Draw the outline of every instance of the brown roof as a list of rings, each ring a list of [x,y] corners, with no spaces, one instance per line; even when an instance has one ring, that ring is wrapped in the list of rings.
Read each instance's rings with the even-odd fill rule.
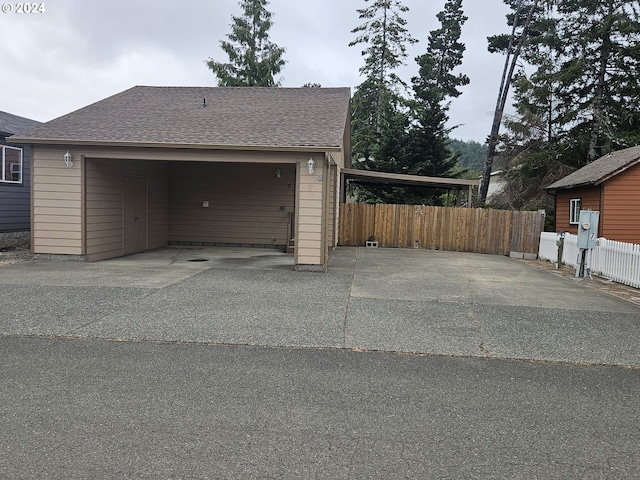
[[[640,146],[637,146],[614,152],[598,159],[550,185],[545,190],[569,189],[580,186],[598,185],[603,182],[640,162]]]
[[[349,115],[350,88],[210,87],[159,87],[137,86],[26,131],[14,140],[24,143],[89,144],[202,147],[224,148],[229,147],[310,147],[341,148]]]

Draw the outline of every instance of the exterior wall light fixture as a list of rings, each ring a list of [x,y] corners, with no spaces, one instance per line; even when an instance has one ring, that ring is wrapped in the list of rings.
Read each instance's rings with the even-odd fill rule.
[[[313,175],[315,171],[315,163],[313,159],[311,157],[307,163],[309,175]]]
[[[277,178],[281,178],[281,173],[280,169],[276,169],[275,172],[276,179]]]
[[[66,167],[69,168],[73,167],[73,164],[71,154],[67,151],[64,155],[63,157]]]

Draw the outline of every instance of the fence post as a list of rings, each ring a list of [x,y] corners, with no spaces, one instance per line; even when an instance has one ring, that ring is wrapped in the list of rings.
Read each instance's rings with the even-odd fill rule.
[[[556,267],[558,269],[562,268],[563,264],[564,241],[565,233],[562,231],[560,231],[558,235],[559,235],[559,239],[556,243],[558,247],[558,249]]]

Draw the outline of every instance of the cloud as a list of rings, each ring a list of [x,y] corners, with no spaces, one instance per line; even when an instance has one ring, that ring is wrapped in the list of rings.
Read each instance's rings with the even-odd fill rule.
[[[0,15],[0,40],[3,46],[3,74],[0,78],[0,88],[4,93],[0,109],[41,121],[49,120],[136,85],[215,85],[215,78],[203,62],[209,58],[227,60],[218,43],[230,32],[231,16],[241,14],[237,0],[194,0],[187,2],[160,0],[105,0],[98,2],[79,0],[58,0],[46,5],[46,13],[25,15],[9,14]],[[270,33],[272,41],[286,48],[285,58],[287,63],[282,73],[284,86],[300,86],[308,81],[328,86],[356,87],[362,80],[358,71],[362,64],[361,47],[347,47],[355,35],[350,31],[361,22],[355,9],[367,6],[363,1],[326,0],[314,2],[295,0],[272,0],[268,8],[274,13],[274,25]],[[451,106],[451,124],[465,124],[452,133],[458,138],[484,140],[489,131],[502,68],[503,58],[486,52],[486,36],[507,31],[504,16],[507,10],[501,0],[464,0],[464,8],[469,19],[463,28],[463,39],[467,48],[461,71],[471,77],[471,83]],[[418,72],[414,57],[424,52],[428,32],[440,26],[435,16],[444,5],[444,0],[436,3],[419,0],[404,0],[410,10],[407,16],[409,31],[420,42],[409,48],[407,65],[398,72],[407,83]]]

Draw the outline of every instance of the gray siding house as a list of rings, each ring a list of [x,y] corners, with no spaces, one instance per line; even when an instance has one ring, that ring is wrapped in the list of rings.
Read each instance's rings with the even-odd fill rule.
[[[75,256],[92,262],[170,245],[223,245],[286,249],[293,248],[296,269],[326,270],[328,249],[336,245],[341,170],[350,167],[350,92],[349,88],[159,87],[137,86],[25,132],[13,140],[33,147],[32,253],[38,254]]]
[[[39,122],[5,112],[0,111],[0,232],[26,231],[30,230],[30,184],[32,149],[28,146],[18,145],[11,142],[11,136],[39,125]]]

